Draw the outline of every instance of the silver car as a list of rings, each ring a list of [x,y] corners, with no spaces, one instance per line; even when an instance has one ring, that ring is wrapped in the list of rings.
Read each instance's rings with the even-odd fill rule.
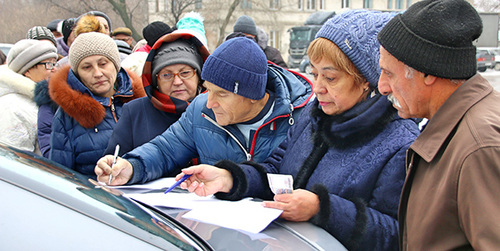
[[[160,209],[134,201],[123,196],[119,191],[100,186],[93,180],[47,159],[0,144],[0,190],[3,198],[0,208],[0,250],[346,250],[341,244],[324,230],[307,222],[295,223],[277,219],[256,237],[239,231],[182,218],[184,210]]]

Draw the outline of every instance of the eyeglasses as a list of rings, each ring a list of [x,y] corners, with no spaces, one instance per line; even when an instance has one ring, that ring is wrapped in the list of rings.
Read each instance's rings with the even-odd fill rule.
[[[55,67],[56,63],[52,62],[42,62],[35,64],[38,65],[44,65],[45,69],[47,70],[51,70]]]
[[[184,70],[180,72],[177,73],[167,72],[159,74],[157,74],[157,76],[160,80],[165,81],[173,81],[176,75],[177,76],[183,80],[189,79],[195,75],[196,70],[195,69],[192,69],[188,70]]]

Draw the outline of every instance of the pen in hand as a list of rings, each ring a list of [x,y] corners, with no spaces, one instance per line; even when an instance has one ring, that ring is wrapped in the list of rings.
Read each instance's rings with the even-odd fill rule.
[[[171,191],[176,187],[186,180],[187,179],[193,175],[191,174],[187,175],[185,175],[182,177],[176,182],[171,186],[164,192],[165,194]]]
[[[120,148],[118,144],[117,143],[115,150],[113,158],[113,163],[112,161],[111,169],[112,169],[117,160],[118,155],[119,151],[119,147]],[[112,176],[112,172],[110,172],[108,183],[108,185],[110,185],[113,177]]]

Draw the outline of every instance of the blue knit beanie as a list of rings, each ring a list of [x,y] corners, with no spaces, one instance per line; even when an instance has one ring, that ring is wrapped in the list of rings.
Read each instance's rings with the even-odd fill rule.
[[[237,37],[226,41],[216,48],[212,54],[207,59],[202,70],[202,79],[214,84],[226,90],[241,96],[255,100],[261,100],[264,96],[267,83],[267,60],[265,55],[261,48],[253,41],[244,37]]]
[[[316,38],[321,37],[325,38],[335,43],[350,60],[367,80],[371,88],[377,88],[379,77],[381,71],[379,65],[380,52],[379,49],[380,45],[377,39],[377,34],[384,26],[395,14],[393,13],[385,13],[376,11],[362,10],[349,10],[333,17],[328,20],[316,34]]]

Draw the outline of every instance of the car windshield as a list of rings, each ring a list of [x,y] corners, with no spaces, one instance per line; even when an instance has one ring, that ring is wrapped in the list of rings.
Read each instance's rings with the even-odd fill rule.
[[[170,217],[145,207],[120,194],[118,190],[102,187],[94,181],[86,176],[49,161],[44,158],[9,147],[0,144],[0,180],[23,188],[67,207],[109,225],[117,224],[120,230],[134,236],[145,236],[144,231],[159,238],[149,241],[158,246],[173,245],[183,250],[192,250],[207,249],[199,246],[209,246],[197,236],[192,236],[192,232]]]

